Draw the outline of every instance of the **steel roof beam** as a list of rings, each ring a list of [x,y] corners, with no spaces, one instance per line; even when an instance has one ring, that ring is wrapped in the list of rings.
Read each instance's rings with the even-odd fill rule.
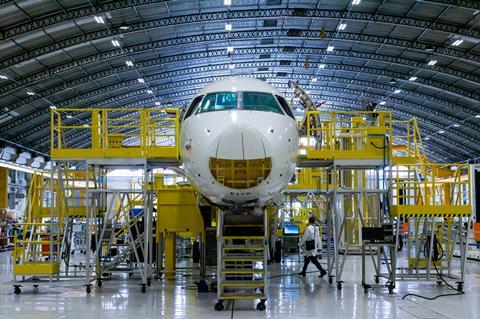
[[[470,140],[474,138],[459,131],[454,132],[456,133],[451,133],[451,135],[458,136],[458,142],[451,138],[447,138],[449,144],[454,144],[458,147],[462,147],[464,152],[468,152],[472,149],[462,145],[459,141]],[[33,137],[38,143],[49,143],[49,136],[48,138],[49,131],[49,124],[50,123],[46,122],[43,129],[37,125],[37,132],[43,132],[43,137],[42,138]],[[340,93],[348,93],[357,96],[364,93],[358,90],[338,88],[325,87],[324,89],[329,92]],[[426,131],[427,129],[424,125],[438,126],[440,129],[443,128],[442,124],[438,124],[431,120],[419,118],[419,123],[423,131]],[[398,110],[393,114],[402,114],[406,118],[411,118],[412,114],[408,112],[411,108],[406,107],[407,111],[403,110]],[[198,90],[190,90],[185,92],[183,91],[173,94],[173,96],[184,97],[188,94],[192,94]],[[358,102],[354,99],[345,98],[344,101],[348,101],[354,104]],[[32,137],[32,134],[24,135],[22,134],[18,136],[26,138]],[[131,107],[139,107],[144,106],[137,102]],[[429,129],[428,128],[428,132],[435,132]],[[325,97],[322,95],[317,98]],[[80,122],[80,124],[84,124],[84,122]],[[312,95],[316,98],[318,96]],[[332,98],[329,95],[328,98]],[[202,85],[199,85],[200,88]]]
[[[154,20],[149,20],[142,22],[129,24],[130,28],[134,30],[149,28],[222,20],[251,19],[274,17],[282,18],[289,17],[337,19],[390,24],[403,25],[418,28],[435,30],[465,36],[480,37],[480,31],[473,29],[465,28],[461,25],[455,25],[424,19],[382,14],[355,11],[329,10],[302,8],[275,8],[248,10],[236,10],[234,4],[230,9],[214,12],[204,12],[186,15],[165,17]],[[76,19],[93,16],[117,10],[159,2],[154,0],[134,1],[114,1],[102,4],[89,5],[71,9],[64,9],[58,13],[39,18],[33,19],[31,21],[6,27],[0,36],[0,40],[20,36],[26,33]],[[114,29],[117,34],[122,33]]]
[[[210,41],[225,41],[266,38],[285,38],[320,39],[320,31],[312,30],[299,30],[292,35],[289,30],[275,29],[273,30],[264,30],[210,33],[206,34],[198,34],[190,36],[179,37],[144,43],[143,47],[152,49],[196,43],[202,43]],[[433,46],[418,42],[386,37],[355,33],[343,32],[330,31],[326,32],[324,41],[339,41],[360,42],[387,45],[401,47],[424,52],[429,47],[433,47],[433,54],[441,55],[447,57],[454,57],[468,63],[474,63],[480,66],[480,55],[472,53],[467,53],[460,50],[438,46]],[[2,68],[6,68],[10,66],[34,59],[50,53],[96,40],[103,39],[107,40],[113,38],[112,33],[107,29],[88,34],[62,40],[39,48],[33,49],[15,56],[6,58],[1,61]],[[112,48],[111,52],[119,49]],[[121,34],[127,35],[130,31]],[[128,47],[123,48],[128,51]]]
[[[175,77],[197,74],[202,75],[206,72],[223,71],[227,71],[227,65],[216,65],[208,67],[204,66],[193,68],[188,68],[165,72],[145,77],[149,81],[156,81],[164,79],[171,79]],[[93,98],[98,95],[114,92],[115,90],[137,84],[135,79],[127,81],[119,82],[112,85],[92,90],[84,93],[80,96],[73,97],[57,104],[57,107],[69,106],[84,99]],[[469,108],[417,92],[405,90],[411,96],[417,97],[425,101],[431,101],[443,106],[446,106],[474,117],[478,112]],[[45,107],[2,126],[1,132],[7,132],[26,122],[32,121],[48,115],[48,107]],[[348,78],[334,77],[338,79],[338,82],[346,85],[353,84],[380,89],[387,92],[391,92],[394,87],[387,85],[374,82],[355,80]],[[454,122],[462,122],[464,118],[452,116],[440,111],[436,114]],[[300,80],[311,80],[311,75],[303,74],[297,74],[293,77]],[[99,102],[95,103],[100,106],[111,102],[107,99],[104,103]],[[44,92],[54,94],[55,89],[49,89],[53,92],[46,91]],[[30,101],[36,100],[37,96],[33,96]],[[38,98],[48,97],[40,94]],[[251,62],[250,65],[256,65],[257,62]],[[427,108],[429,113],[433,110],[431,108]],[[472,127],[472,129],[480,129],[477,127]],[[18,104],[18,108],[24,104]],[[118,101],[118,96],[114,98]],[[350,69],[349,65],[346,69]],[[343,66],[337,65],[341,68]]]

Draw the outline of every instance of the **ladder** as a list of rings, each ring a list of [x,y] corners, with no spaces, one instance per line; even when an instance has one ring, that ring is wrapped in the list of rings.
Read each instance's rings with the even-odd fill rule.
[[[16,236],[14,242],[14,249],[12,255],[14,260],[13,269],[13,278],[14,294],[21,294],[21,283],[27,281],[26,276],[30,277],[29,280],[37,280],[41,277],[48,277],[50,281],[60,273],[60,256],[59,254],[63,236],[62,222],[60,216],[53,213],[54,208],[48,207],[44,207],[44,200],[50,201],[50,205],[58,206],[61,205],[61,199],[53,197],[54,191],[51,179],[39,174],[33,174],[31,184],[28,193],[27,202],[24,213],[25,220],[21,225],[23,229],[17,238]],[[47,198],[43,198],[48,191],[49,194]],[[17,277],[23,278],[20,281]]]
[[[224,309],[223,301],[228,300],[258,300],[257,309],[261,311],[265,310],[267,274],[266,268],[268,257],[268,226],[266,211],[261,215],[244,215],[226,214],[222,211],[219,211],[217,222],[217,291],[218,301],[215,306],[216,310],[220,311]]]

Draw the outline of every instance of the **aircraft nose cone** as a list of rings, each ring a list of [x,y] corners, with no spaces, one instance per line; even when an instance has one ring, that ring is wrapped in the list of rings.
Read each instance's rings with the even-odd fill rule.
[[[270,173],[272,165],[272,160],[266,149],[266,142],[259,131],[246,125],[236,125],[230,127],[222,132],[216,145],[215,155],[209,159],[209,166],[211,174],[217,181],[225,186],[236,189],[245,189],[253,187],[257,185],[266,179]]]
[[[230,127],[222,132],[219,137],[215,152],[215,157],[223,159],[242,160],[257,159],[269,157],[266,147],[267,147],[266,142],[261,133],[257,130],[255,128],[242,125],[236,125]]]

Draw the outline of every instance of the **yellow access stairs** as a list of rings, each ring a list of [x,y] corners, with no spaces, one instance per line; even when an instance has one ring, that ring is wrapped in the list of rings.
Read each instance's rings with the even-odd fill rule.
[[[38,275],[47,275],[52,276],[58,274],[60,270],[60,260],[59,255],[63,238],[61,220],[58,216],[53,216],[54,211],[49,207],[45,207],[44,202],[50,202],[54,197],[55,191],[52,191],[51,179],[42,174],[34,174],[29,188],[26,206],[24,213],[25,222],[18,226],[23,227],[21,234],[15,238],[13,254],[14,259],[13,276]],[[15,293],[19,292],[16,288]]]
[[[226,215],[220,211],[217,226],[218,233],[217,262],[217,287],[218,301],[214,308],[217,310],[224,310],[223,302],[226,300],[261,300],[257,305],[257,310],[264,310],[266,298],[266,269],[268,248],[267,244],[268,240],[266,226],[267,228],[266,216],[244,215]]]

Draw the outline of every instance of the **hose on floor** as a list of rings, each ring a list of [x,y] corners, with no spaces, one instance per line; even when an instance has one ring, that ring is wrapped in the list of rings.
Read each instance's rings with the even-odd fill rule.
[[[433,248],[434,250],[432,256],[432,262],[435,270],[438,276],[441,280],[443,282],[452,290],[456,291],[456,293],[452,293],[440,294],[433,297],[429,297],[411,293],[407,294],[402,297],[402,300],[410,296],[412,296],[428,300],[434,300],[440,298],[440,297],[455,296],[464,294],[465,292],[456,288],[452,286],[445,280],[443,276],[439,271],[436,265],[436,262],[441,260],[444,255],[444,251],[442,246],[434,234],[433,243]],[[429,258],[430,252],[429,241],[430,243],[430,236],[428,236],[426,242],[424,246],[424,254],[426,258]],[[441,252],[439,256],[440,250]]]

